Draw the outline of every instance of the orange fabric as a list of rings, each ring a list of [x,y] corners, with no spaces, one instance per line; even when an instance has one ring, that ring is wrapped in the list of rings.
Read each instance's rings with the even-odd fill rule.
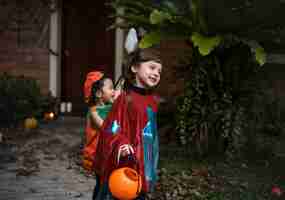
[[[97,133],[97,131],[93,128],[90,120],[88,120],[86,125],[85,132],[85,144],[86,146],[90,145],[90,144],[92,140],[95,136]]]
[[[82,164],[85,169],[89,171],[92,171],[94,167],[93,163],[94,159],[94,156],[96,152],[96,149],[98,141],[98,133],[92,126],[90,119],[87,119],[87,121],[85,131],[85,145],[83,151],[83,162]]]
[[[98,136],[97,132],[92,126],[89,116],[88,117],[85,130],[85,145],[83,151],[83,157],[82,164],[85,169],[89,171],[93,171],[94,166],[93,162],[96,151],[96,149],[98,141]],[[84,87],[83,89],[85,98],[88,103],[88,101],[91,95],[92,84],[97,81],[101,79],[104,75],[102,72],[98,71],[92,71],[87,74],[86,79],[84,83]],[[90,109],[95,109],[96,111],[96,107]]]
[[[84,83],[84,94],[85,98],[89,98],[91,95],[92,84],[97,81],[101,79],[102,78],[104,74],[102,72],[96,71],[92,71],[87,74],[86,79]]]
[[[98,141],[98,135],[96,135],[90,144],[84,148],[83,153],[83,166],[86,170],[91,171],[94,169],[94,163],[93,165],[94,158],[95,152],[96,154],[96,149]]]

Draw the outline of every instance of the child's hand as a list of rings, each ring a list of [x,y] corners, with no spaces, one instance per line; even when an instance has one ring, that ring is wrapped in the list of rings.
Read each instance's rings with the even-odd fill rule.
[[[134,154],[134,150],[132,146],[128,144],[124,144],[126,145],[121,145],[119,148],[118,152],[117,163],[119,163],[121,155],[122,157],[132,154]]]
[[[121,154],[121,156],[126,156],[130,154],[133,154],[134,152],[134,151],[131,145],[127,144],[120,146],[119,149],[119,154]]]
[[[113,100],[116,100],[119,95],[121,94],[121,90],[116,90],[115,89],[114,94]]]

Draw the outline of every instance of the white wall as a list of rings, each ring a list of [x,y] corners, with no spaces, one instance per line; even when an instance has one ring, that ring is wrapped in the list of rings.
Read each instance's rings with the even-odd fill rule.
[[[61,94],[61,90],[60,92],[61,86],[61,30],[62,22],[61,24],[62,13],[60,9],[55,9],[55,11],[51,13],[50,18],[50,39],[49,46],[50,50],[49,61],[49,89],[53,97],[59,97]],[[53,9],[56,8],[55,2],[52,6]]]

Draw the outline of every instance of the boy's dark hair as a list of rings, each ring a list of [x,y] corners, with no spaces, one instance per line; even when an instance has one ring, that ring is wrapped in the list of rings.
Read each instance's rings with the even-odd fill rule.
[[[160,63],[162,63],[161,59],[161,55],[158,47],[152,47],[150,48],[141,49],[139,48],[130,54],[128,56],[125,63],[123,65],[123,75],[125,79],[125,86],[124,84],[125,89],[127,89],[129,84],[131,84],[133,81],[135,77],[134,78],[134,74],[131,69],[132,66],[138,66],[140,63],[150,61],[154,61]]]

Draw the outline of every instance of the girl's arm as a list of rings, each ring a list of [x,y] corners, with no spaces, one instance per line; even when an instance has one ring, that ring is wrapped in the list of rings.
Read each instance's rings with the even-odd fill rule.
[[[91,118],[93,123],[96,127],[96,128],[100,129],[102,127],[103,123],[104,120],[100,117],[96,110],[97,109],[91,109]]]

